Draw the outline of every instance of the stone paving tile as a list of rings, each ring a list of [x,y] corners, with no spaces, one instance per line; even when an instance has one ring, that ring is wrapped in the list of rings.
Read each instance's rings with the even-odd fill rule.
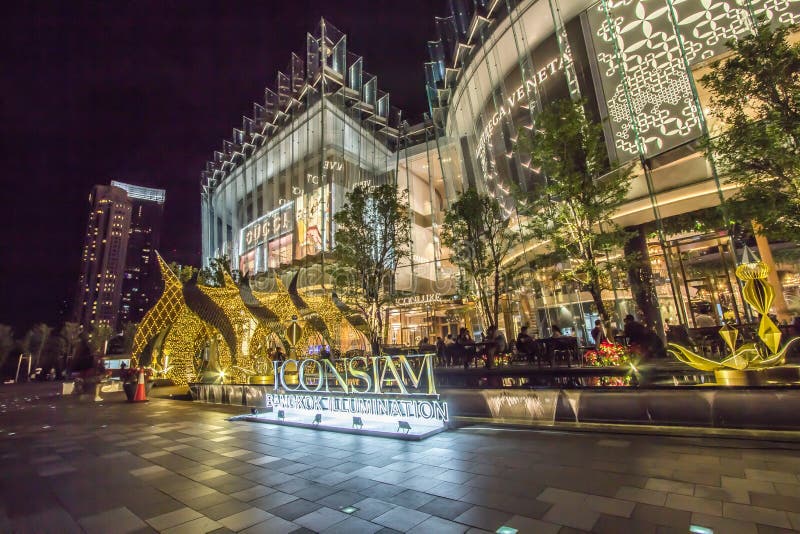
[[[662,526],[676,527],[683,532],[687,532],[690,524],[691,513],[687,511],[679,510],[658,506],[654,506],[646,504],[637,504],[631,516],[632,519],[640,520]]]
[[[376,524],[357,517],[353,517],[351,516],[341,522],[339,522],[321,532],[324,534],[372,534],[384,528]],[[431,533],[436,531],[427,531]]]
[[[252,507],[233,514],[218,520],[221,525],[234,531],[239,531],[262,522],[273,517],[274,515],[258,508]]]
[[[756,480],[797,484],[798,482],[797,476],[793,473],[787,472],[757,469],[745,469],[746,478]]]
[[[668,494],[665,506],[669,508],[720,516],[722,515],[722,501],[678,494]]]
[[[174,511],[146,519],[146,522],[155,529],[162,530],[173,527],[198,518],[203,516],[202,514],[190,508],[185,507]]]
[[[350,517],[349,515],[327,507],[322,507],[310,513],[295,519],[294,522],[313,531],[320,532],[325,530],[335,525],[344,521]]]
[[[352,514],[365,520],[371,520],[396,507],[396,506],[381,500],[369,497],[353,504],[354,507],[358,509]]]
[[[428,514],[400,506],[393,508],[382,514],[372,519],[372,522],[378,524],[398,530],[402,532],[406,532],[413,528],[427,519],[432,516]]]
[[[693,513],[691,517],[691,524],[706,527],[712,529],[714,533],[733,534],[758,534],[759,529],[755,523],[722,517],[698,513]]]
[[[383,498],[383,500],[401,506],[408,508],[415,509],[429,502],[435,498],[435,496],[425,493],[409,489],[395,495]]]
[[[666,501],[667,493],[663,491],[652,490],[627,486],[621,486],[615,495],[615,498],[636,502],[659,506],[663,506]]]
[[[202,534],[219,529],[222,526],[217,522],[207,517],[204,516],[199,518],[162,531],[162,534]]]
[[[662,491],[669,493],[686,495],[690,496],[694,494],[694,484],[671,480],[668,480],[656,478],[649,478],[644,487],[646,489]]]
[[[723,516],[735,519],[779,527],[780,528],[792,528],[792,527],[786,512],[765,508],[734,503],[724,503],[723,508]]]
[[[419,511],[447,519],[450,521],[473,506],[469,503],[467,503],[456,500],[441,497],[437,497],[418,508]]]
[[[277,507],[271,509],[269,512],[290,521],[293,521],[299,517],[310,513],[324,506],[323,505],[301,499],[297,499]]]
[[[800,498],[791,496],[764,494],[754,492],[750,492],[750,502],[743,503],[761,507],[787,511],[796,513],[800,512]],[[725,499],[734,502],[739,502],[732,499]]]
[[[264,521],[252,526],[240,532],[247,534],[288,534],[296,531],[301,527],[293,522],[287,521],[282,518],[274,516]]]
[[[136,531],[147,526],[141,519],[125,507],[110,510],[94,515],[81,518],[79,521],[80,526],[89,534],[101,534],[112,532],[123,534]]]

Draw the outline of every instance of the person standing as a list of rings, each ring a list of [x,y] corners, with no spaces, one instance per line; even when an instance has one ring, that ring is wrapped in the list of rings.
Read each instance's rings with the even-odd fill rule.
[[[603,326],[602,321],[598,319],[595,322],[595,327],[591,331],[591,335],[594,341],[596,346],[599,346],[600,344],[608,341],[608,339]]]

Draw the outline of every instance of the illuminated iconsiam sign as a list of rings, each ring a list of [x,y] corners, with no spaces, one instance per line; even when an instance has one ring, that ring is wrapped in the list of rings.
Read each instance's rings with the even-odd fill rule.
[[[260,421],[307,425],[313,423],[317,426],[334,430],[348,429],[357,422],[360,431],[373,431],[384,434],[408,433],[409,429],[417,434],[442,430],[449,419],[447,403],[439,400],[434,379],[433,354],[407,356],[378,356],[345,358],[334,363],[328,360],[289,360],[273,363],[275,381],[274,392],[265,396],[265,407],[269,413],[258,415]]]

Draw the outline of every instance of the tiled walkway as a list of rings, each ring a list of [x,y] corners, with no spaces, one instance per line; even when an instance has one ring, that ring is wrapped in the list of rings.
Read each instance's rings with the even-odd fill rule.
[[[339,533],[404,532],[427,533],[494,532],[503,525],[525,533],[583,532],[634,533],[689,532],[690,525],[704,526],[716,533],[774,533],[800,530],[800,452],[795,445],[748,441],[688,439],[472,428],[447,432],[418,443],[224,420],[236,409],[157,399],[145,405],[128,405],[112,395],[103,405],[51,397],[25,399],[18,389],[0,388],[0,532],[153,532],[185,533],[242,531],[250,533],[313,532]]]

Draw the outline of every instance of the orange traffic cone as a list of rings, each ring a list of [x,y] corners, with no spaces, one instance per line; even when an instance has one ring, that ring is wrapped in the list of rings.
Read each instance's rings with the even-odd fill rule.
[[[137,387],[134,398],[132,402],[147,402],[145,386],[144,372],[141,367],[140,370]]]

